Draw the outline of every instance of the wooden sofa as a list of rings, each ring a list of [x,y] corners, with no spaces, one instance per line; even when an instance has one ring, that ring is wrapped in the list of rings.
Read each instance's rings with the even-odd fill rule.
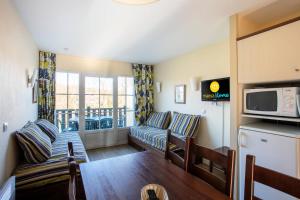
[[[136,127],[132,127],[130,130],[130,134],[128,136],[128,144],[135,147],[135,148],[143,150],[150,150],[155,152],[162,157],[164,157],[164,151],[167,133],[167,130],[160,129],[144,126],[140,126]],[[157,140],[152,142],[151,143],[152,140]]]
[[[165,155],[166,146],[167,140],[167,136],[168,130],[174,136],[180,139],[185,141],[188,137],[196,137],[198,131],[200,126],[199,125],[200,117],[199,115],[199,120],[196,126],[193,130],[194,130],[191,134],[187,135],[180,134],[172,132],[170,131],[172,130],[165,129],[161,129],[153,127],[143,125],[141,126],[135,126],[130,128],[130,132],[128,136],[128,141],[129,145],[133,146],[142,150],[150,150],[155,152],[162,157],[166,156]]]
[[[128,136],[128,144],[138,149],[143,150],[147,150],[152,151],[156,153],[163,158],[165,157],[165,153],[167,140],[167,134],[168,130],[164,130],[164,132],[165,136],[163,136],[159,139],[161,140],[160,144],[163,144],[164,142],[164,147],[162,148],[158,148],[155,146],[144,141],[139,138],[135,137],[136,136],[131,135],[131,132]],[[173,133],[172,135],[173,135],[178,138],[183,140],[186,141],[186,137],[178,137],[178,135]],[[190,137],[196,137],[196,134],[195,134]]]
[[[28,164],[23,161],[16,169],[14,174],[16,177],[16,199],[68,199],[68,189],[69,177],[68,158],[71,151],[74,155],[74,159],[77,163],[88,162],[88,158],[85,149],[78,133],[76,132],[70,132],[66,133],[61,133],[57,135],[56,141],[52,143],[52,155],[50,159],[45,162],[37,164]],[[84,193],[80,176],[78,178],[78,183],[79,187],[77,196],[84,199]],[[72,145],[68,145],[68,143],[72,143]],[[79,166],[78,169],[79,172]]]

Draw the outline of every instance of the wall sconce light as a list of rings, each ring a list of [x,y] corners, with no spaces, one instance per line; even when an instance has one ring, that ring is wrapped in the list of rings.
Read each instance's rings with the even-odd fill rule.
[[[156,89],[159,94],[161,91],[161,82],[156,82]]]
[[[27,87],[33,87],[38,77],[38,70],[39,69],[35,68],[32,74],[28,73],[27,78]]]
[[[191,90],[193,91],[197,91],[199,88],[198,89],[199,85],[199,78],[195,77],[192,77],[190,80]]]

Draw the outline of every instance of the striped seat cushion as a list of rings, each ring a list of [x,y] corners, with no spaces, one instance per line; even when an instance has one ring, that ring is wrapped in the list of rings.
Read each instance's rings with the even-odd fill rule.
[[[200,115],[194,115],[184,114],[176,112],[174,112],[173,118],[169,128],[171,131],[171,132],[184,136],[193,136],[193,135],[197,128],[199,124],[200,120]]]
[[[163,129],[167,129],[169,125],[171,117],[171,112],[153,112],[150,116],[146,122],[146,125],[152,127]]]
[[[145,143],[159,150],[164,151],[165,151],[166,147],[167,131],[165,130],[147,126],[136,126],[130,128],[130,135]],[[185,136],[181,136],[177,134],[171,133],[175,136],[183,140],[187,139],[186,138]]]
[[[56,137],[59,132],[58,128],[53,124],[47,120],[44,119],[40,119],[35,122],[44,133],[48,135],[52,143],[53,142],[55,141]]]
[[[31,122],[28,122],[21,130],[17,131],[16,136],[19,144],[24,152],[24,154],[25,158],[28,163],[39,163],[43,162],[47,160],[51,157],[52,151],[52,147],[50,138],[35,124]]]
[[[149,145],[163,151],[165,150],[166,143],[167,131],[165,130],[147,126],[135,126],[130,128],[130,134],[134,137],[143,142]]]

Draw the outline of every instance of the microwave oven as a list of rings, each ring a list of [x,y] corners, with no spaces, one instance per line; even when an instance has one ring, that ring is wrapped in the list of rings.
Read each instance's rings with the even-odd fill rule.
[[[284,88],[270,88],[248,89],[244,89],[244,113],[263,115],[283,116],[286,117],[300,117],[300,87],[286,87]]]

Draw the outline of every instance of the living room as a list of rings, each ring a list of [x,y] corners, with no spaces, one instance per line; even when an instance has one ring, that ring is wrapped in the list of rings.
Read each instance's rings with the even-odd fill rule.
[[[105,0],[77,1],[0,0],[0,84],[2,94],[0,98],[0,140],[1,144],[0,159],[0,199],[32,199],[252,199],[254,195],[264,199],[294,199],[284,193],[300,198],[296,188],[300,185],[299,177],[300,111],[300,61],[296,53],[299,49],[300,41],[297,36],[299,30],[300,3],[296,0],[252,0],[242,1],[232,0],[228,2],[193,0],[189,1],[151,0]],[[279,178],[282,184],[261,178],[270,176],[248,176],[250,161],[256,170],[261,166],[269,169],[269,173]],[[259,181],[276,189],[272,190],[265,186],[253,186]],[[275,152],[276,146],[282,146],[282,151]]]

